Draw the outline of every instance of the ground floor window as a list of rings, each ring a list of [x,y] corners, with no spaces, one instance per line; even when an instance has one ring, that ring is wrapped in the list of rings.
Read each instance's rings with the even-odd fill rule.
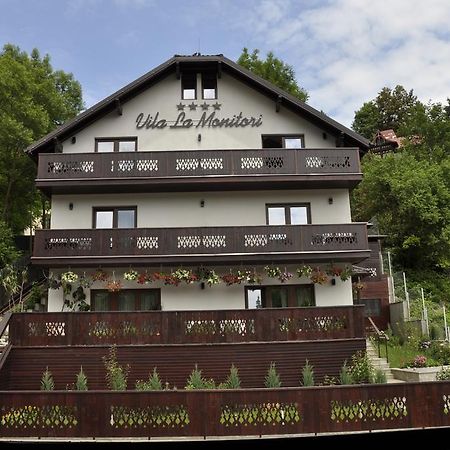
[[[125,289],[117,292],[110,292],[106,290],[91,290],[91,311],[142,311],[161,310],[161,298],[159,289],[129,290]]]
[[[379,299],[360,299],[358,303],[364,305],[364,313],[365,317],[377,317],[381,316],[381,300]]]
[[[315,306],[315,301],[314,284],[301,284],[303,285],[271,286],[247,287],[246,290],[246,308],[250,309],[261,308],[299,307],[306,307]]]

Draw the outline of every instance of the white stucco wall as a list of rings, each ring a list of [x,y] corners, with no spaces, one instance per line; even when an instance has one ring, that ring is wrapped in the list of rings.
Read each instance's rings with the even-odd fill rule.
[[[105,269],[111,276],[114,270],[115,279],[122,281],[124,289],[144,289],[161,288],[161,302],[162,310],[168,311],[191,310],[240,309],[245,309],[245,284],[228,286],[223,283],[211,286],[206,285],[204,289],[200,288],[200,283],[195,283],[191,285],[181,284],[177,286],[166,286],[159,282],[154,282],[147,285],[141,285],[134,281],[123,281],[124,268],[111,268]],[[343,281],[336,277],[336,284],[332,285],[330,281],[323,285],[314,285],[315,292],[316,306],[352,305],[353,301],[351,280]],[[48,312],[62,311],[63,295],[62,289],[56,290],[50,289],[48,299]],[[289,265],[285,268],[295,276],[282,285],[305,284],[310,284],[310,280],[305,277],[299,278],[296,273],[296,265]],[[280,285],[280,281],[263,276],[261,286]],[[79,269],[73,270],[80,275],[93,273],[94,269]],[[226,273],[230,267],[213,267],[219,275]],[[92,285],[91,289],[105,289],[104,283],[97,281]],[[254,269],[260,274],[264,274],[263,266],[249,267],[249,269]],[[90,304],[90,289],[85,289],[87,303]],[[161,268],[147,268],[149,273],[160,271]],[[50,271],[55,275],[61,273],[61,269],[54,269]],[[163,271],[170,272],[171,268],[164,268]],[[145,268],[136,268],[141,273]]]
[[[303,134],[305,138],[305,146],[311,148],[326,148],[335,147],[336,142],[335,137],[327,133],[327,140],[323,136],[323,131],[311,123],[283,107],[276,113],[274,101],[223,72],[222,78],[218,79],[218,100],[181,100],[181,83],[173,73],[135,98],[124,104],[122,116],[113,112],[76,134],[76,144],[71,144],[71,138],[63,142],[63,153],[94,152],[94,142],[96,137],[115,137],[138,136],[138,150],[222,149],[237,148],[261,148],[261,134]],[[232,128],[198,128],[194,125],[188,129],[171,129],[179,113],[176,106],[181,102],[187,105],[193,102],[199,105],[205,102],[210,105],[217,102],[221,104],[221,109],[214,112],[218,119],[230,117],[241,112],[244,117],[262,117],[262,125],[258,127]],[[136,129],[136,118],[142,112],[146,118],[148,113],[154,118],[159,111],[159,119],[166,119],[168,124],[165,129]],[[199,106],[196,111],[191,111],[185,106],[185,117],[194,120],[195,125],[204,112]],[[215,111],[211,106],[207,111],[207,115]],[[201,142],[197,140],[201,132]]]
[[[233,226],[246,225],[266,225],[266,203],[311,203],[311,220],[313,224],[328,224],[351,223],[349,196],[348,191],[343,188],[334,190],[264,191],[173,193],[105,194],[89,195],[52,195],[51,229],[73,229],[92,228],[92,207],[109,206],[137,206],[137,224],[138,228],[153,227]],[[205,207],[200,207],[200,199],[205,200]],[[328,198],[333,197],[333,202],[330,206]],[[73,210],[69,210],[69,203],[73,203]]]

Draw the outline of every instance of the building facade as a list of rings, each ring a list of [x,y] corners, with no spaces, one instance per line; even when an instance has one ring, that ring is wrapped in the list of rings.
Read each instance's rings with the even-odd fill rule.
[[[38,163],[37,187],[51,198],[51,229],[36,231],[32,262],[49,269],[53,283],[49,291],[47,311],[58,311],[83,307],[95,311],[120,310],[209,310],[266,307],[352,305],[351,266],[369,257],[366,223],[352,223],[349,192],[362,178],[358,157],[368,148],[368,142],[362,137],[222,56],[195,56],[174,57],[78,116],[30,147],[27,151]]]

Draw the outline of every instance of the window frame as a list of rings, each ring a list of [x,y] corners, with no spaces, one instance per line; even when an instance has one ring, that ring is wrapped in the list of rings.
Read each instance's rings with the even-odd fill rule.
[[[201,75],[201,89],[202,99],[205,100],[217,100],[218,98],[218,81],[217,72],[202,72]],[[211,76],[210,78],[215,80],[215,86],[214,88],[215,92],[215,96],[212,98],[205,98],[204,91],[205,89],[204,84],[204,79],[206,74],[208,77],[208,79],[210,74]]]
[[[134,211],[134,227],[132,228],[137,228],[137,206],[103,206],[99,207],[93,207],[93,212],[92,229],[101,229],[97,227],[97,220],[96,213],[99,211],[113,211],[113,224],[112,228],[100,228],[103,229],[119,229],[117,225],[118,225],[118,211],[125,210],[129,211],[132,210]]]
[[[269,306],[267,302],[271,303],[270,296],[270,290],[273,289],[282,288],[287,289],[288,293],[287,298],[287,307],[305,308],[310,307],[316,307],[316,296],[314,283],[306,283],[302,284],[267,285],[253,286],[245,286],[245,309],[249,309],[248,304],[248,290],[254,290],[261,289],[261,309],[274,308],[271,304]],[[311,290],[314,303],[314,305],[310,306],[296,306],[296,288],[300,287]]]
[[[105,289],[91,289],[91,310],[95,312],[95,311],[99,311],[101,312],[106,310],[96,310],[95,307],[95,293],[99,292],[108,294],[108,303],[112,306],[114,306],[114,309],[109,309],[105,312],[113,311],[118,312],[135,312],[158,311],[162,311],[161,298],[161,288],[150,288],[148,289],[122,289],[118,292],[111,292]],[[140,309],[128,310],[118,310],[119,302],[119,293],[124,292],[130,292],[137,293],[139,297],[135,298],[135,306],[138,299],[140,308],[142,301],[142,294],[148,293],[150,291],[156,292],[159,309],[153,310],[144,310]]]
[[[306,207],[307,213],[307,224],[311,224],[311,204],[305,202],[303,203],[268,203],[265,205],[266,209],[266,225],[270,225],[269,222],[269,208],[279,208],[283,207],[285,210],[285,225],[292,225],[291,220],[291,216],[290,207]],[[277,225],[282,226],[284,225]],[[272,226],[278,226],[274,225]]]
[[[98,153],[128,153],[126,152],[119,152],[119,146],[120,142],[134,142],[135,144],[135,148],[134,152],[138,151],[138,140],[137,136],[129,136],[127,137],[96,137],[95,140],[95,152]],[[98,149],[98,143],[102,143],[100,142],[112,142],[113,144],[113,151],[111,152],[99,152]]]
[[[298,149],[304,149],[305,147],[305,138],[304,134],[291,134],[287,133],[289,134],[262,134],[261,137],[261,142],[262,148],[285,148],[286,150],[285,144],[285,140],[288,139],[300,139],[302,144],[302,146]],[[264,138],[280,138],[281,140],[281,147],[264,147]],[[291,148],[290,148],[287,150],[296,150]]]
[[[197,72],[187,71],[185,71],[181,73],[180,81],[181,93],[181,100],[185,100],[190,101],[198,100],[198,76]],[[188,98],[184,98],[184,93],[185,89],[183,83],[185,74],[186,75],[192,75],[193,73],[195,80],[195,87],[194,89],[195,91],[193,100],[192,98],[186,99]]]

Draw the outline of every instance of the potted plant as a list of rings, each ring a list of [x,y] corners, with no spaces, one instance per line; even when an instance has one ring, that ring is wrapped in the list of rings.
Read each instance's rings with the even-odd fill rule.
[[[136,271],[130,268],[129,270],[124,273],[124,280],[129,281],[134,281],[138,279],[139,275],[140,274]]]
[[[281,274],[281,269],[278,267],[269,266],[265,266],[264,269],[268,277],[273,278],[278,278]]]
[[[287,281],[294,276],[293,275],[293,274],[287,271],[286,267],[282,273],[281,271],[277,278],[279,279],[281,283],[283,283]]]
[[[304,276],[309,278],[313,270],[311,266],[305,265],[303,265],[297,269],[297,274],[300,278]]]
[[[92,275],[92,280],[95,281],[107,281],[109,277],[108,273],[103,270],[104,269],[98,268]]]
[[[328,277],[326,273],[321,270],[321,269],[317,267],[312,270],[312,271],[310,275],[310,280],[315,284],[324,284],[328,281]]]

